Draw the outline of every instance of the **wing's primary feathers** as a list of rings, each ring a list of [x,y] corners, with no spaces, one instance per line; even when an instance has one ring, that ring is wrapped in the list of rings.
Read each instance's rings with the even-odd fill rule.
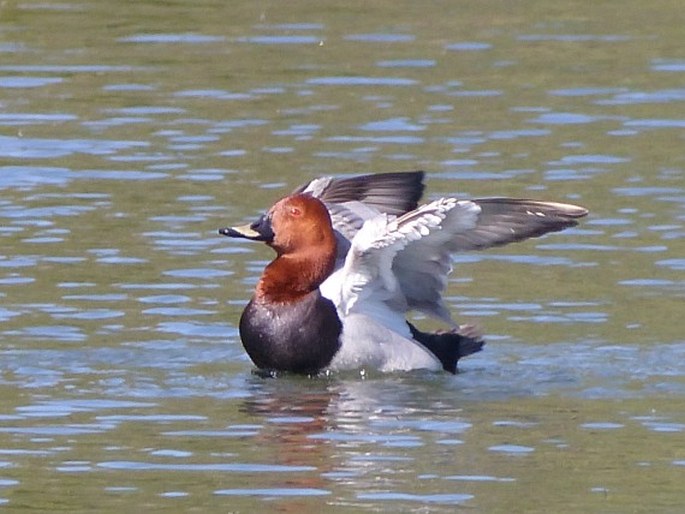
[[[481,208],[477,224],[473,229],[456,235],[450,245],[450,251],[456,251],[479,250],[541,236],[547,233],[558,231],[577,225],[577,218],[583,217],[588,213],[587,209],[574,205],[562,203],[510,198],[484,198],[471,200]]]
[[[443,223],[443,230],[408,246],[396,256],[393,267],[396,275],[401,278],[400,282],[408,307],[423,311],[449,323],[455,324],[442,300],[442,295],[447,283],[447,276],[451,270],[451,253],[460,251],[479,250],[539,236],[576,225],[576,219],[586,215],[588,211],[581,207],[563,203],[507,198],[486,198],[459,202],[464,208],[450,211]]]
[[[400,215],[416,209],[425,187],[423,181],[425,173],[420,170],[410,172],[397,172],[339,178],[327,177],[315,179],[295,190],[293,194],[307,192],[327,204],[344,204],[350,202],[361,202],[381,212],[389,214]]]

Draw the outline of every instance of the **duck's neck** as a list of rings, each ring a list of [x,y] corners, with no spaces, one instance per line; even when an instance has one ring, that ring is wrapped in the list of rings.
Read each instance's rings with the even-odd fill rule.
[[[335,252],[326,251],[318,252],[308,249],[306,254],[293,253],[280,255],[266,267],[256,289],[255,298],[264,301],[282,303],[292,302],[305,295],[317,290],[321,283],[334,271],[335,261]]]

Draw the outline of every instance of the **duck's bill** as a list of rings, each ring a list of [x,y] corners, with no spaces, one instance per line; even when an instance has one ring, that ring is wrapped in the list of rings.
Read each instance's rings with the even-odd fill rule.
[[[273,240],[274,235],[272,230],[270,221],[266,216],[262,216],[259,220],[251,224],[234,227],[227,227],[219,229],[219,234],[235,238],[241,238],[259,241],[269,242]]]
[[[231,237],[237,238],[256,239],[260,237],[260,234],[254,230],[250,229],[250,225],[243,225],[245,226],[231,227],[227,227],[219,229],[219,234]]]

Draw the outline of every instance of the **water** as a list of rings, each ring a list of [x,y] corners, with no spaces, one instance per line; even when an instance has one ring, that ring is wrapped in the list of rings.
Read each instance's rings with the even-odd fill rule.
[[[326,5],[296,1],[287,4],[97,2],[5,2],[0,7],[0,504],[6,511],[313,512],[449,512],[466,507],[481,512],[680,512],[683,504],[685,405],[684,279],[685,204],[682,9],[674,2],[525,2],[521,4],[380,2]],[[262,246],[218,237],[215,228],[252,219],[275,199],[317,175],[421,168],[429,171],[427,197],[512,195],[576,202],[590,208],[592,215],[573,230],[501,249],[457,256],[447,298],[460,319],[480,324],[487,334],[487,350],[464,361],[459,376],[421,373],[265,380],[255,376],[238,340],[236,321],[270,253]]]

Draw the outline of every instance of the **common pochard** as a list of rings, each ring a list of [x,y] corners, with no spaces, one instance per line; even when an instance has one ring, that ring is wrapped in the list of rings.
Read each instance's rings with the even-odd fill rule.
[[[576,225],[576,219],[587,215],[586,208],[564,203],[508,198],[487,198],[468,200],[441,198],[418,207],[424,188],[422,171],[338,178],[328,177],[315,179],[274,204],[260,219],[249,225],[219,229],[219,234],[266,242],[278,255],[265,269],[239,322],[240,338],[253,363],[262,370],[314,374],[325,370],[372,369],[383,371],[422,369],[456,371],[459,358],[480,351],[484,342],[474,327],[455,324],[441,296],[451,269],[450,252],[479,250],[542,235]],[[423,332],[406,320],[409,310],[418,310],[448,323],[446,331]]]

